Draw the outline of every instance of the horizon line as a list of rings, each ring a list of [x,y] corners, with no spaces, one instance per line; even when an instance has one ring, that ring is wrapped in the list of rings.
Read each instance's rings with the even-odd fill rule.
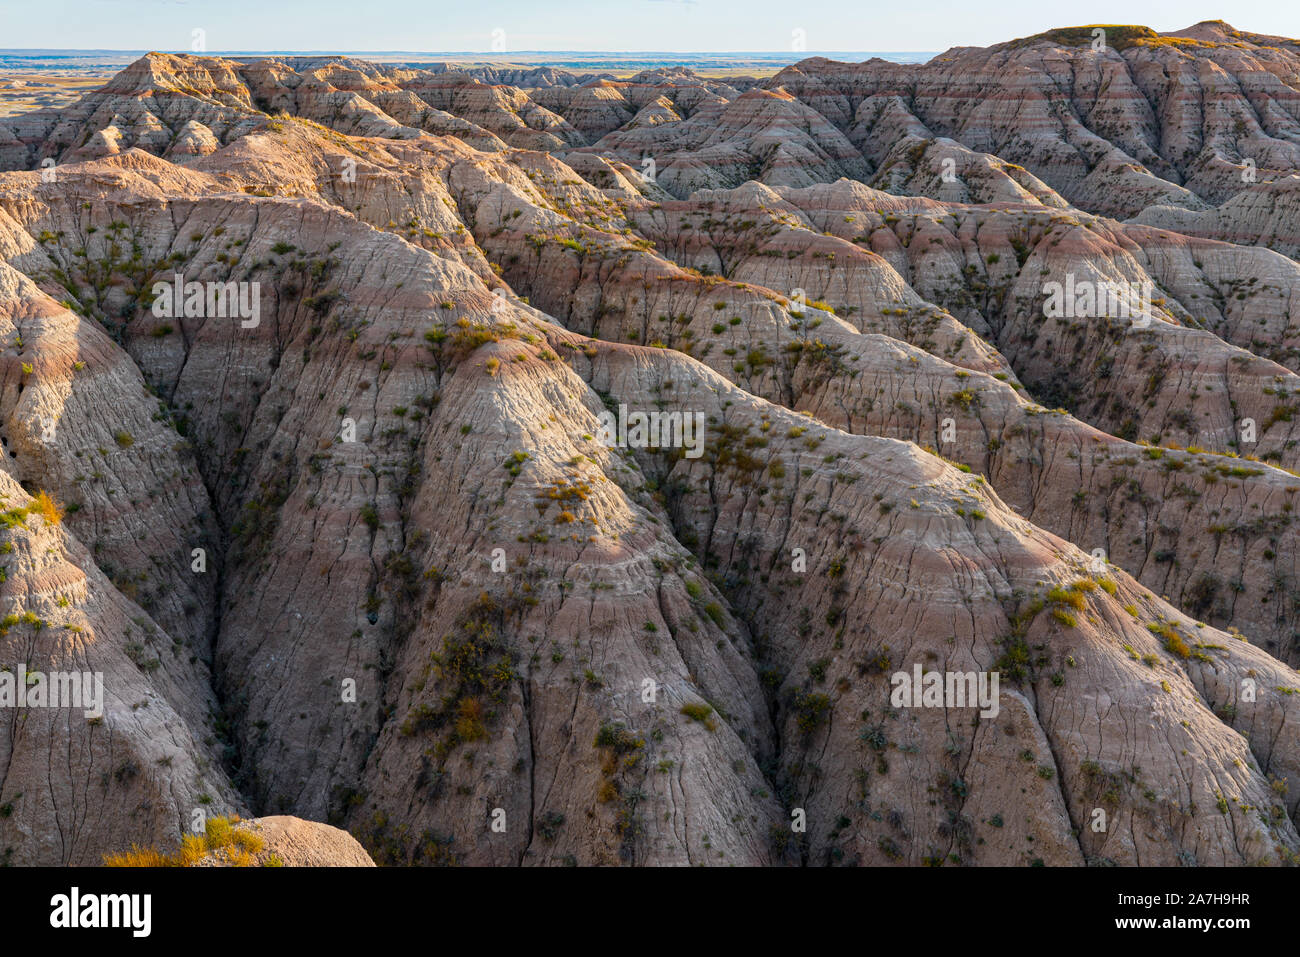
[[[264,53],[295,54],[346,54],[435,55],[469,55],[501,58],[513,55],[566,53],[571,54],[704,55],[753,55],[758,54],[774,56],[827,53],[887,53],[908,54],[945,52],[933,50],[820,50],[798,51],[760,50],[568,50],[551,49],[521,50],[506,52],[460,50],[454,51],[370,50],[345,49],[295,50],[281,49],[204,51],[152,48],[146,49],[23,47],[8,48],[0,47],[0,53],[113,53],[128,54],[158,52],[163,53],[201,55]]]

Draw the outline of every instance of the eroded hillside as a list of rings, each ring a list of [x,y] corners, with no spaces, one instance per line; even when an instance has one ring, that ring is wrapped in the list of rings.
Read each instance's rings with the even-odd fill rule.
[[[103,673],[104,710],[0,710],[0,856],[12,863],[94,863],[133,844],[176,845],[196,814],[293,815],[346,827],[380,864],[1292,864],[1300,850],[1300,582],[1294,508],[1300,488],[1300,274],[1292,209],[1300,163],[1300,44],[1206,22],[1176,35],[1113,27],[1099,50],[1084,27],[908,64],[811,61],[735,86],[671,69],[619,80],[547,70],[504,75],[385,68],[349,58],[231,59],[150,54],[69,108],[0,119],[0,543],[1,666]],[[912,671],[999,675],[997,709],[899,704],[892,678]],[[606,442],[607,423],[633,410],[699,426],[679,442]],[[1132,292],[1142,312],[1052,311],[1053,284]]]

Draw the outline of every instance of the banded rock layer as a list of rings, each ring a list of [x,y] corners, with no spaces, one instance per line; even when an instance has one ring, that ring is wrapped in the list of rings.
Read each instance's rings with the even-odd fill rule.
[[[98,720],[71,708],[0,711],[0,850],[12,863],[90,863],[133,844],[175,845],[195,812],[288,815],[345,826],[379,864],[1287,864],[1298,854],[1300,583],[1296,543],[1299,264],[1281,205],[1298,167],[1297,43],[1207,23],[1175,35],[1112,27],[1101,51],[1078,29],[943,55],[923,66],[807,60],[763,82],[717,83],[678,69],[613,78],[399,69],[332,57],[245,61],[151,54],[72,107],[0,120],[0,426],[6,618],[0,665],[103,673],[107,705]],[[890,676],[925,671],[999,674],[998,711],[899,704]],[[1150,321],[1044,315],[1049,283],[1084,280],[1152,290]],[[601,426],[628,409],[700,424],[699,445],[608,447]],[[257,291],[257,317],[155,307],[157,285],[178,281]]]

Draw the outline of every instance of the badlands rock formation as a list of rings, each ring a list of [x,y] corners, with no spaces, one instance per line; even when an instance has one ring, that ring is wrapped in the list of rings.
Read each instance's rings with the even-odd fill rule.
[[[103,710],[0,708],[0,856],[12,863],[94,863],[131,846],[174,847],[196,814],[253,814],[292,845],[318,821],[347,829],[380,865],[1294,864],[1300,851],[1300,417],[1300,279],[1294,211],[1300,161],[1300,43],[1214,23],[1163,36],[1141,27],[1071,28],[910,65],[805,60],[766,80],[720,83],[679,68],[618,79],[545,70],[391,69],[340,57],[244,60],[149,54],[74,106],[0,121],[0,599],[0,666],[103,674]],[[916,706],[891,694],[896,674],[997,673],[998,708]],[[699,425],[699,433],[610,446],[602,426],[630,410]],[[1137,290],[1142,314],[1051,308],[1053,284]],[[176,305],[176,280],[222,288],[226,307]]]
[[[238,822],[234,829],[253,836],[253,840],[244,842],[249,846],[247,859],[237,857],[239,846],[233,845],[237,854],[213,852],[191,866],[212,867],[235,866],[232,861],[249,866],[318,867],[374,867],[374,863],[353,836],[337,828],[288,816],[271,816]]]

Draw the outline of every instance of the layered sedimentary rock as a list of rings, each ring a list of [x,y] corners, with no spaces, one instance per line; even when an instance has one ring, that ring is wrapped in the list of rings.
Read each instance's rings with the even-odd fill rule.
[[[32,671],[102,673],[105,714],[27,706],[0,714],[0,852],[16,863],[90,863],[132,845],[174,846],[196,812],[290,815],[347,828],[378,864],[1267,864],[1295,862],[1300,578],[1295,541],[1298,266],[1281,204],[1296,160],[1296,43],[1204,24],[1176,36],[1112,27],[1099,50],[1085,28],[944,55],[923,66],[807,60],[766,81],[723,84],[678,69],[614,78],[386,68],[343,57],[236,60],[151,54],[70,109],[0,120],[0,422],[8,658]],[[996,708],[898,698],[897,675],[999,675]],[[1052,288],[1117,287],[1141,307],[1131,316],[1052,309]],[[644,442],[626,429],[630,412],[670,424]],[[234,297],[185,307],[186,282]],[[1250,155],[1261,180],[1237,190],[1233,164]]]
[[[236,830],[252,837],[242,841],[249,848],[245,857],[237,843],[230,850],[220,849],[206,854],[191,866],[206,867],[250,866],[301,867],[374,867],[374,862],[355,839],[344,831],[326,825],[289,816],[270,816],[240,821],[234,826]]]

